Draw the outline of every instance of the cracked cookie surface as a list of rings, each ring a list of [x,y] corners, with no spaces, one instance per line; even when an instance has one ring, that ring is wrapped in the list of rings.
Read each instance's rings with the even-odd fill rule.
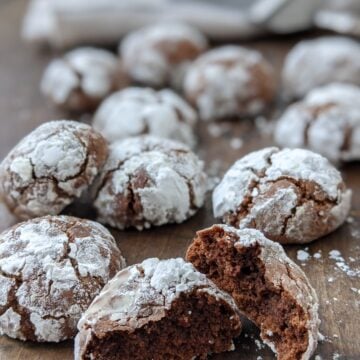
[[[280,150],[274,147],[260,150],[249,154],[236,162],[227,172],[220,183],[213,192],[213,206],[214,216],[221,219],[227,224],[241,228],[255,228],[263,232],[269,239],[283,243],[307,243],[331,232],[341,225],[345,220],[350,209],[351,201],[351,190],[347,189],[339,172],[323,157],[310,151],[302,149],[286,149]]]
[[[128,85],[129,81],[118,58],[110,52],[105,50],[89,47],[83,47],[70,51],[61,58],[52,60],[46,69],[41,82],[41,89],[44,95],[51,99],[58,106],[73,111],[82,111],[93,110],[100,102],[103,99],[112,92]]]
[[[76,331],[76,326],[80,317],[94,298],[108,281],[112,277],[125,266],[125,262],[118,248],[114,239],[107,229],[95,222],[67,216],[47,216],[30,220],[16,225],[0,235],[0,333],[16,339],[44,342],[57,342],[75,337]]]
[[[360,86],[360,63],[358,59],[360,58],[360,44],[352,39],[340,36],[324,36],[315,39],[302,41],[297,44],[288,54],[285,60],[282,74],[285,96],[291,98],[301,98],[314,88],[335,82],[351,83]]]
[[[261,113],[273,99],[275,95],[275,81],[272,67],[259,52],[238,46],[223,46],[206,52],[202,55],[189,67],[184,80],[184,91],[186,99],[199,110],[200,118],[207,121],[228,118],[237,118],[243,116],[252,116]]]
[[[360,88],[351,84],[333,83],[310,91],[303,101],[290,105],[278,121],[274,133],[275,142],[283,147],[298,147],[307,148],[321,154],[330,160],[335,163],[358,160],[360,160]]]
[[[167,138],[179,141],[184,143],[191,147],[195,146],[196,141],[194,133],[195,127],[197,120],[197,115],[195,111],[189,104],[173,91],[168,89],[158,91],[148,88],[131,87],[113,94],[109,97],[101,104],[96,113],[93,120],[93,127],[97,130],[110,142],[123,139],[128,137],[149,134],[163,138]]]
[[[118,359],[145,360],[156,359],[161,360],[174,359],[185,360],[195,358],[206,359],[208,353],[215,353],[233,349],[232,339],[240,334],[241,329],[240,314],[232,298],[227,294],[219,289],[204,275],[197,271],[190,263],[186,263],[182,258],[163,260],[152,258],[122,270],[109,282],[94,300],[79,322],[78,326],[79,330],[75,343],[75,359]]]
[[[303,271],[287,256],[282,246],[266,238],[260,231],[253,229],[239,229],[226,225],[213,225],[212,227],[197,232],[195,239],[187,250],[186,259],[192,263],[196,269],[208,276],[217,286],[231,295],[242,312],[261,329],[261,337],[277,355],[278,360],[306,360],[310,359],[317,346],[319,324],[318,311],[319,306],[317,296]]]
[[[108,152],[106,140],[88,125],[69,120],[49,121],[38,127],[17,144],[4,159],[0,166],[1,190],[5,201],[10,210],[20,219],[26,219],[46,215],[57,215],[76,198],[80,197],[83,192],[92,182],[105,162]]]
[[[157,226],[169,223],[181,223],[194,214],[203,205],[206,189],[206,176],[203,170],[203,164],[189,148],[182,144],[174,141],[148,136],[142,136],[127,139],[113,143],[110,147],[110,155],[100,177],[94,185],[95,199],[94,204],[97,211],[99,221],[120,229],[135,227],[140,230],[153,226]]]
[[[171,86],[180,90],[182,83],[183,77],[190,63],[200,54],[207,49],[208,45],[206,37],[195,28],[183,23],[167,23],[161,23],[142,28],[132,32],[125,36],[119,47],[119,51],[123,59],[125,67],[132,79],[141,84],[157,87]]]

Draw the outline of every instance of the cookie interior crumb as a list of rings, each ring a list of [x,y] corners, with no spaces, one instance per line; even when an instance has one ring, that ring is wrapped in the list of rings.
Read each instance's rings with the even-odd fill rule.
[[[308,316],[291,295],[282,288],[277,288],[265,278],[265,266],[259,257],[261,250],[260,245],[256,243],[250,247],[235,247],[228,240],[229,233],[225,233],[220,227],[216,230],[206,233],[202,232],[198,234],[188,251],[187,257],[199,271],[205,274],[221,288],[231,294],[241,311],[245,313],[253,322],[261,327],[263,339],[274,345],[279,359],[284,360],[301,359],[308,347],[308,330],[306,326],[308,320]]]
[[[222,352],[228,350],[229,339],[233,337],[234,331],[231,319],[233,312],[225,303],[219,305],[218,300],[208,294],[196,290],[192,293],[183,293],[175,300],[165,316],[159,321],[150,323],[129,333],[122,330],[108,331],[110,323],[105,320],[98,325],[100,332],[103,331],[104,336],[98,337],[93,337],[87,349],[87,354],[92,354],[92,358],[112,360],[118,359],[127,360],[134,360],[155,359],[159,360],[178,359],[191,359],[197,356],[201,359],[208,359],[206,354]],[[91,359],[85,353],[84,359]]]

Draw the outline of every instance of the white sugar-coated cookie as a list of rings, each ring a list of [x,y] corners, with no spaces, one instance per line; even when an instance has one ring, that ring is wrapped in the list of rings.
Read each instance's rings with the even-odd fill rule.
[[[215,217],[220,218],[226,223],[233,226],[243,228],[255,228],[262,231],[269,239],[283,243],[306,243],[332,232],[344,222],[349,212],[351,203],[351,190],[347,189],[340,174],[327,159],[320,155],[304,149],[280,149],[273,147],[253,152],[238,160],[227,172],[220,183],[213,192],[213,209]]]
[[[75,342],[75,360],[106,359],[139,360],[144,358],[157,360],[206,358],[210,354],[234,349],[232,339],[241,333],[240,313],[231,297],[219,289],[209,280],[189,263],[185,262],[182,258],[163,260],[152,258],[122,270],[109,282],[95,299],[81,319],[78,326],[79,332]]]
[[[194,265],[196,269],[208,276],[217,286],[231,295],[234,299],[242,313],[257,325],[261,331],[260,335],[263,340],[277,355],[277,359],[294,359],[309,360],[317,347],[318,333],[320,322],[318,312],[319,305],[317,295],[303,271],[286,254],[282,246],[266,238],[260,231],[253,229],[239,229],[226,225],[213,225],[212,227],[198,231],[194,240],[187,251],[186,258]]]
[[[274,137],[277,144],[283,147],[289,147],[293,148],[298,147],[307,148],[323,155],[333,162],[336,163],[347,161],[360,160],[360,88],[351,84],[334,83],[329,85],[312,90],[308,94],[303,100],[289,106],[277,122],[274,133]]]
[[[76,325],[82,314],[102,288],[125,264],[120,252],[112,235],[101,225],[95,222],[66,216],[48,216],[30,220],[16,225],[0,235],[0,333],[16,339],[43,342],[57,342],[73,338],[76,333]]]
[[[17,144],[4,159],[0,166],[0,184],[2,195],[10,211],[20,219],[26,219],[46,215],[57,215],[68,205],[72,203],[75,198],[79,198],[92,182],[106,161],[108,152],[106,140],[88,125],[68,120],[58,120],[45,123],[34,130]]]
[[[119,51],[124,62],[125,67],[132,79],[141,84],[157,87],[170,86],[177,88],[181,86],[183,75],[190,62],[194,60],[197,56],[207,49],[208,46],[206,37],[196,29],[186,24],[180,23],[158,23],[132,32],[123,39],[119,47]]]
[[[113,94],[109,97],[101,104],[96,113],[93,120],[93,127],[97,130],[110,142],[133,136],[148,134],[163,138],[167,138],[180,141],[194,148],[196,142],[194,133],[194,129],[197,119],[197,114],[189,104],[173,91],[168,89],[157,91],[150,88],[131,87]]]
[[[275,82],[272,67],[258,51],[248,49],[238,46],[229,46],[216,48],[207,52],[202,55],[189,67],[184,80],[184,93],[189,102],[195,106],[199,111],[201,119],[206,120],[213,120],[227,118],[238,118],[242,116],[252,116],[261,113],[273,99],[275,95]]]
[[[67,110],[78,111],[82,111],[93,110],[107,95],[116,90],[124,87],[129,83],[126,75],[118,58],[112,53],[106,50],[88,47],[82,47],[71,51],[65,54],[62,58],[58,58],[51,61],[45,71],[41,83],[41,89],[44,95],[50,99],[54,104]]]
[[[203,163],[187,146],[174,141],[148,136],[130,138],[111,144],[109,158],[94,189],[96,193],[94,204],[98,212],[99,221],[121,229],[129,227],[135,227],[140,230],[152,226],[157,226],[169,223],[181,223],[190,217],[203,205],[206,188],[206,176],[203,170]]]
[[[314,88],[334,82],[345,82],[360,85],[360,44],[356,41],[349,38],[338,36],[328,36],[309,40],[302,41],[293,48],[286,57],[282,74],[282,78],[284,87],[284,96],[292,98],[301,98]]]

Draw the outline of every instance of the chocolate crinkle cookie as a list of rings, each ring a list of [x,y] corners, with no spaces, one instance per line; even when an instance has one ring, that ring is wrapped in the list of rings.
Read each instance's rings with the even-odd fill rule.
[[[338,36],[327,36],[309,40],[301,41],[290,51],[286,58],[282,74],[282,78],[284,86],[284,95],[289,98],[301,98],[314,88],[336,82],[342,82],[360,85],[360,44],[356,41],[349,38]]]
[[[95,114],[93,121],[94,128],[100,132],[107,140],[111,142],[133,136],[148,134],[164,138],[168,138],[182,142],[193,148],[196,142],[194,132],[194,128],[197,121],[197,115],[194,109],[184,100],[174,92],[168,89],[158,91],[148,88],[131,87],[113,94],[102,103]]]
[[[334,168],[328,160],[320,155],[304,149],[280,149],[272,147],[253,152],[239,160],[229,169],[213,193],[213,209],[215,217],[220,218],[227,224],[241,228],[255,228],[263,232],[269,239],[283,243],[306,243],[321,237],[333,231],[344,222],[349,212],[351,203],[351,190],[347,189],[339,171]]]
[[[338,163],[348,161],[360,160],[360,88],[351,84],[334,83],[320,88],[315,89],[308,93],[304,100],[289,106],[279,120],[274,132],[275,141],[282,147],[299,147],[308,148],[323,155],[333,162]]]
[[[106,161],[108,152],[106,140],[88,125],[66,120],[48,122],[38,127],[23,139],[13,148],[0,165],[0,183],[2,195],[9,209],[20,219],[26,219],[44,215],[57,215],[76,198],[80,197],[83,192],[92,182]]]
[[[206,188],[206,176],[203,170],[203,164],[189,148],[182,144],[174,141],[148,136],[130,138],[111,144],[109,158],[100,177],[94,186],[95,199],[94,204],[97,211],[99,221],[120,229],[135,227],[139,230],[153,226],[157,226],[169,223],[181,223],[190,217],[203,205]]]
[[[197,107],[199,111],[201,119],[206,120],[214,120],[228,118],[238,118],[242,116],[252,116],[263,112],[275,96],[275,81],[272,67],[258,51],[248,49],[238,46],[223,46],[209,51],[202,55],[189,67],[184,80],[184,90],[185,96],[190,103]]]
[[[97,359],[116,360],[136,360],[207,359],[208,354],[234,350],[233,338],[239,335],[241,329],[240,314],[232,298],[217,287],[190,264],[181,259],[160,260],[153,257],[119,272],[105,287],[92,303],[81,319],[78,325],[79,331],[75,343],[75,360]]]
[[[181,87],[183,76],[189,64],[200,54],[207,49],[208,45],[206,37],[195,28],[183,23],[158,23],[132,32],[123,39],[119,47],[119,51],[124,62],[124,66],[134,81],[145,85],[157,87],[171,86],[177,88]]]
[[[70,111],[89,111],[95,109],[100,102],[108,95],[114,91],[129,85],[129,80],[119,59],[113,54],[106,50],[88,47],[83,47],[70,51],[61,58],[53,59],[44,72],[41,84],[41,89],[44,95],[50,99],[56,105]]]
[[[27,340],[41,342],[57,342],[75,337],[76,332],[76,325],[82,314],[102,288],[125,264],[120,252],[112,235],[101,225],[95,222],[66,216],[46,216],[21,223],[0,234],[0,334],[22,340]]]
[[[196,269],[208,276],[219,288],[227,292],[233,297],[241,312],[257,325],[261,331],[261,338],[276,353],[279,360],[309,360],[317,346],[319,324],[317,295],[303,272],[286,254],[281,245],[265,238],[260,231],[253,229],[245,229],[241,230],[225,225],[215,225],[210,228],[199,231],[187,252],[187,259],[194,265]]]

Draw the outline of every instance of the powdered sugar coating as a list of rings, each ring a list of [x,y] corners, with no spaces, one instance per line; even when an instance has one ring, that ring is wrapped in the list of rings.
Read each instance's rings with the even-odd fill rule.
[[[355,41],[348,38],[337,36],[328,36],[319,38],[312,40],[308,40],[300,42],[290,51],[285,60],[282,77],[284,85],[286,96],[295,98],[302,97],[309,91],[314,88],[334,82],[342,82],[360,85],[360,63],[358,60],[360,57],[360,45]]]
[[[285,243],[303,243],[311,241],[334,230],[344,222],[349,211],[351,200],[351,191],[346,188],[339,172],[323,157],[310,151],[301,149],[291,149],[265,148],[265,149],[251,153],[236,162],[227,172],[220,183],[213,192],[213,209],[215,217],[222,218],[225,222],[242,228],[253,227],[263,231],[270,239]]]
[[[237,229],[231,226],[225,225],[213,225],[211,228],[203,230],[198,233],[201,237],[202,232],[208,233],[222,228],[226,232],[222,239],[226,236],[236,249],[249,248],[259,245],[260,249],[259,258],[264,265],[265,273],[265,279],[276,289],[280,289],[291,295],[299,306],[303,309],[308,318],[306,325],[308,332],[308,345],[306,350],[302,355],[301,360],[309,360],[317,347],[318,333],[320,322],[318,314],[319,305],[317,295],[306,276],[299,266],[288,257],[281,245],[266,238],[261,231],[253,229]],[[271,340],[272,333],[267,331],[263,324],[258,324],[261,329],[261,336],[264,342],[276,353],[275,343]]]
[[[204,120],[210,120],[228,117],[234,117],[260,114],[274,97],[274,80],[272,67],[259,52],[238,46],[223,46],[209,51],[202,55],[190,66],[188,71],[184,80],[184,89],[185,95],[189,102],[193,104],[199,109],[200,117]]]
[[[345,84],[335,83],[310,91],[304,100],[290,106],[281,117],[278,122],[274,134],[275,140],[280,146],[287,147],[301,147],[308,148],[323,155],[333,162],[338,163],[342,161],[360,160],[360,88],[350,84]]]
[[[358,0],[327,0],[322,6],[317,13],[315,17],[315,22],[318,27],[332,30],[342,34],[357,36],[360,36],[360,4]]]
[[[12,212],[21,219],[26,219],[49,214],[54,215],[59,213],[85,190],[92,182],[106,160],[107,154],[107,148],[106,141],[88,125],[66,120],[47,122],[37,128],[19,142],[10,152],[0,165],[0,172],[1,188],[4,200]]]
[[[76,332],[76,325],[82,313],[111,277],[119,270],[126,265],[113,237],[103,226],[92,221],[65,216],[47,216],[21,223],[0,234],[0,333],[17,339],[44,342],[57,342],[73,337]]]
[[[4,231],[18,222],[18,220],[16,217],[8,207],[4,200],[3,199],[1,195],[0,197],[0,232]]]
[[[58,58],[51,61],[44,73],[41,83],[41,91],[57,105],[73,110],[85,110],[90,109],[97,105],[103,98],[119,87],[127,84],[126,76],[122,73],[121,64],[115,55],[106,50],[88,47],[81,47],[66,53],[63,58]]]
[[[197,29],[182,23],[158,23],[132,32],[123,39],[119,47],[119,51],[124,61],[124,65],[132,78],[136,81],[146,85],[158,87],[163,86],[170,85],[176,88],[180,88],[183,76],[189,64],[193,60],[208,47],[207,40]]]
[[[94,204],[98,212],[99,221],[121,229],[129,227],[135,227],[140,230],[153,225],[157,226],[169,223],[178,223],[182,222],[191,216],[203,205],[206,188],[206,176],[203,170],[203,164],[189,148],[182,144],[170,140],[147,136],[136,137],[113,143],[110,147],[110,155],[98,183],[95,187],[96,193]]]
[[[183,142],[191,147],[195,145],[194,127],[197,120],[197,113],[178,95],[169,89],[158,91],[148,88],[143,88],[131,87],[113,94],[104,101],[98,109],[93,120],[93,126],[97,130],[110,142],[123,139],[127,137],[145,134],[149,134],[163,138],[168,138]]]
[[[139,264],[131,266],[121,271],[106,285],[102,291],[94,300],[79,322],[78,327],[79,333],[76,339],[75,354],[75,359],[81,359],[81,353],[86,347],[86,342],[100,330],[96,325],[109,319],[112,323],[112,328],[116,328],[120,331],[132,332],[136,329],[142,327],[151,322],[159,321],[166,316],[166,312],[171,309],[173,302],[182,294],[191,293],[195,290],[199,293],[204,292],[217,299],[226,303],[234,313],[234,324],[240,325],[240,313],[231,297],[217,288],[207,277],[196,270],[192,264],[186,262],[181,258],[162,260],[152,258],[146,260]]]

